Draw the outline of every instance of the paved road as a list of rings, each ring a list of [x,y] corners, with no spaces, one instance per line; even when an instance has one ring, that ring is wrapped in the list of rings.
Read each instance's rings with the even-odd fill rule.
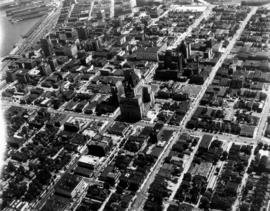
[[[242,194],[241,195],[243,188],[244,188],[248,178],[248,174],[247,172],[249,165],[250,167],[251,162],[254,158],[255,145],[254,145],[251,152],[251,156],[249,157],[248,164],[245,170],[244,177],[243,175],[241,183],[237,190],[237,198],[233,205],[232,206],[232,211],[236,211],[238,209]]]
[[[115,0],[111,0],[111,4],[110,13],[110,18],[114,18],[114,17],[115,13],[114,15],[115,9]]]
[[[170,204],[173,200],[179,187],[181,184],[185,173],[187,173],[190,167],[196,153],[201,140],[199,140],[197,144],[191,154],[189,158],[188,157],[188,161],[183,164],[184,168],[182,172],[180,178],[179,176],[178,181],[171,194],[169,197],[168,201],[165,204],[163,211],[167,211],[168,208]]]
[[[35,211],[36,210],[40,210],[42,207],[51,196],[54,192],[54,188],[56,183],[60,180],[65,173],[68,172],[74,168],[78,161],[81,155],[75,154],[72,156],[72,159],[69,164],[64,167],[67,170],[62,171],[58,174],[56,179],[53,184],[50,185],[47,190],[44,194],[42,198],[37,202],[32,205]],[[95,170],[93,178],[83,178],[85,182],[86,181],[89,184],[99,183],[98,178],[100,174],[104,169],[118,153],[120,149],[120,142],[118,142],[114,149],[110,152],[105,161]],[[91,140],[90,140],[83,146],[85,147],[88,145]],[[108,127],[104,127],[102,132],[104,132],[107,128]],[[78,201],[76,201],[72,203],[79,204]],[[111,119],[111,121],[112,123],[114,119]],[[77,199],[80,200],[81,200],[81,198]]]
[[[218,61],[216,65],[213,67],[211,72],[209,76],[202,87],[200,92],[196,98],[193,102],[189,110],[182,121],[179,127],[179,129],[177,133],[173,139],[165,146],[159,158],[155,164],[153,169],[150,173],[138,192],[136,193],[134,202],[132,202],[132,203],[128,210],[133,211],[140,210],[144,204],[146,199],[146,194],[150,185],[154,179],[154,178],[161,166],[164,160],[171,149],[171,148],[179,136],[184,127],[191,117],[194,111],[196,110],[199,103],[207,88],[212,82],[215,76],[217,71],[221,66],[224,61],[229,54],[238,39],[242,33],[247,23],[250,19],[253,14],[255,14],[257,7],[255,7],[251,9],[244,21],[241,23],[240,27],[237,31],[227,47],[225,51]]]
[[[155,164],[151,172],[148,176],[139,192],[136,194],[136,198],[133,205],[129,210],[137,210],[143,206],[146,199],[145,197],[148,189],[154,178],[156,174],[160,168],[164,160],[170,151],[172,146],[178,138],[186,123],[191,117],[193,113],[196,109],[198,104],[207,88],[212,81],[217,71],[220,67],[227,56],[229,54],[235,43],[241,34],[245,26],[250,18],[255,12],[257,8],[252,8],[251,12],[248,15],[241,25],[240,29],[238,30],[228,46],[225,52],[221,57],[218,62],[213,68],[207,80],[203,86],[200,93],[194,101],[190,109],[185,117],[182,122],[180,126],[171,126],[172,130],[173,129],[179,130],[175,134],[173,139],[166,145],[161,155]],[[68,114],[75,117],[79,117],[100,120],[113,121],[113,118],[107,117],[98,117],[93,115],[89,115],[81,114],[73,112],[65,111],[61,111],[60,113]],[[204,14],[197,20],[194,23],[181,38],[177,39],[179,43],[186,36],[191,33],[192,29],[198,26],[198,25],[202,19],[208,16]],[[25,105],[17,104],[13,102],[5,102],[5,105],[15,105],[29,109],[38,109],[41,107],[30,105]],[[55,113],[59,113],[59,111],[50,108],[49,111]],[[213,6],[209,6],[207,11],[209,15]],[[163,16],[165,16],[168,12],[167,10]],[[258,131],[258,137],[261,135]],[[221,138],[222,135],[216,135]],[[266,121],[262,120],[261,124]],[[228,138],[228,136],[224,136],[224,138]],[[194,132],[198,134],[201,132]],[[110,160],[108,158],[108,163]],[[243,139],[247,140],[246,138]]]
[[[86,114],[69,111],[62,111],[56,110],[52,108],[48,108],[48,112],[52,113],[68,115],[69,116],[81,118],[96,120],[103,121],[112,121],[115,119],[112,117],[106,116],[102,116],[88,115]],[[26,105],[18,103],[11,101],[11,102],[4,100],[2,100],[3,107],[4,106],[6,107],[11,106],[15,106],[27,109],[35,110],[39,110],[41,108],[40,106],[32,105]]]
[[[158,159],[154,165],[150,172],[147,176],[144,182],[139,190],[136,194],[133,201],[128,209],[128,210],[132,211],[141,210],[147,198],[145,197],[147,193],[148,189],[150,185],[153,181],[162,164],[169,153],[171,149],[174,144],[178,139],[181,133],[184,126],[187,122],[187,118],[184,118],[181,123],[179,127],[177,127],[177,131],[174,135],[173,139],[172,139],[167,143]],[[191,107],[187,114],[191,115],[193,112],[193,107]],[[202,15],[199,19],[201,21],[203,20]],[[206,9],[206,13],[209,15],[208,11]],[[198,24],[200,23],[195,21],[197,25]],[[189,29],[191,28],[187,29],[190,30],[193,28]],[[182,39],[184,38],[182,35]],[[187,35],[188,33],[184,34]],[[198,101],[199,102],[200,98]]]
[[[267,98],[264,104],[264,107],[262,113],[260,114],[261,116],[260,120],[258,124],[257,131],[255,137],[258,141],[260,141],[264,135],[265,127],[266,129],[267,124],[266,124],[270,109],[270,104],[269,100],[270,96],[270,89],[268,89],[267,94]]]
[[[217,134],[201,131],[195,131],[187,129],[185,129],[186,132],[192,135],[200,136],[205,135],[211,135],[215,138],[219,140],[227,140],[236,142],[244,144],[243,143],[249,144],[250,143],[256,143],[255,139],[247,137],[244,137],[232,134],[221,134],[215,133]]]
[[[96,0],[93,0],[91,3],[89,14],[88,20],[90,20],[92,17],[92,13],[95,1]]]
[[[208,5],[208,6],[204,12],[203,12],[199,18],[195,20],[193,24],[187,29],[187,31],[180,35],[174,43],[173,46],[170,47],[175,48],[182,42],[180,41],[184,40],[187,36],[191,35],[193,29],[197,28],[203,19],[207,19],[211,13],[213,8],[216,6],[213,5]]]
[[[40,199],[33,203],[31,205],[32,210],[39,210],[43,207],[46,202],[51,196],[54,192],[54,188],[57,183],[58,183],[65,173],[72,169],[73,165],[78,162],[79,158],[78,156],[73,156],[71,161],[70,161],[68,165],[65,166],[65,167],[67,170],[60,171],[57,176],[53,183],[52,183],[49,185],[41,199]]]
[[[177,131],[168,143],[164,148],[164,149],[154,165],[151,169],[149,174],[147,176],[140,188],[137,192],[130,205],[128,209],[126,210],[131,211],[133,211],[142,210],[142,209],[147,198],[147,192],[149,188],[149,187],[154,180],[155,176],[161,167],[165,158],[167,157],[173,144],[178,140],[180,133],[180,131]]]
[[[158,17],[156,18],[151,19],[151,21],[149,25],[147,26],[149,27],[155,24],[157,23],[155,22],[157,22],[162,18],[167,16],[167,15],[171,10],[171,8],[167,10]]]

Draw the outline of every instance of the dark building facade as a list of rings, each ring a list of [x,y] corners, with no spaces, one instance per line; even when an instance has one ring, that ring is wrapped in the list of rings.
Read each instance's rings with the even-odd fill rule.
[[[45,57],[48,57],[52,55],[52,47],[50,42],[49,39],[41,39],[40,41],[41,49],[43,50]]]

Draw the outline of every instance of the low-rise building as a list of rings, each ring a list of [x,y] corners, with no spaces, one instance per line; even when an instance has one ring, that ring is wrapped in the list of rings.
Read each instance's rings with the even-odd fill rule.
[[[71,198],[73,198],[78,194],[82,192],[82,190],[86,189],[86,185],[87,186],[83,180],[79,177],[75,175],[69,174],[71,173],[66,173],[61,179],[55,188],[55,193],[64,197]]]

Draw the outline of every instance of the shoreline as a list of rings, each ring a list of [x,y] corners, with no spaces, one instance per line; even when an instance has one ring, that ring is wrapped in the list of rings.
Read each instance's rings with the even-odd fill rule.
[[[11,23],[6,16],[5,12],[4,10],[0,10],[0,14],[2,29],[3,29],[1,35],[1,45],[3,46],[0,58],[1,58],[1,60],[5,57],[11,54],[15,54],[19,48],[25,41],[28,38],[23,38],[22,36],[30,32],[31,30],[34,31],[33,28],[42,18],[42,17],[35,18],[31,19],[18,23]],[[17,34],[19,36],[12,36],[13,34]],[[9,38],[8,35],[11,34]]]

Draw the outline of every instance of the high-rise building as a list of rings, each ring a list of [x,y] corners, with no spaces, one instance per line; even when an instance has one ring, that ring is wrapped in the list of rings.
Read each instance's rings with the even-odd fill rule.
[[[44,53],[45,57],[48,57],[52,55],[52,48],[50,40],[47,38],[45,39],[41,39],[40,42],[41,48]]]
[[[131,122],[133,122],[141,120],[143,115],[143,104],[141,96],[136,96],[132,98],[126,97],[122,97],[120,101],[120,105],[121,115],[124,120]]]
[[[9,82],[14,82],[16,79],[16,75],[17,69],[10,69],[6,71],[6,82],[11,83]]]
[[[137,121],[141,120],[143,113],[143,106],[142,97],[141,93],[138,93],[138,90],[139,86],[138,86],[140,79],[139,77],[133,69],[126,69],[124,73],[125,78],[124,81],[124,93],[125,94],[120,97],[120,107],[122,118],[129,122]]]
[[[78,49],[76,45],[74,44],[67,44],[69,45],[65,45],[64,48],[64,54],[69,57],[77,58]]]
[[[122,117],[125,121],[133,122],[141,120],[143,116],[145,116],[148,109],[154,105],[154,95],[152,91],[152,89],[150,85],[145,85],[141,79],[140,73],[133,69],[126,69],[124,73],[125,79],[124,79],[122,88],[121,90],[121,86],[118,86],[119,91],[118,94],[122,90],[119,103]]]
[[[54,58],[50,57],[48,61],[48,62],[50,66],[52,71],[55,71],[57,66],[57,62],[56,58]]]
[[[182,53],[184,59],[187,59],[188,57],[188,52],[187,47],[184,41],[182,41],[178,48],[178,51]]]
[[[176,69],[180,72],[182,71],[183,61],[183,56],[181,52],[180,53],[178,49],[175,50],[171,49],[167,49],[164,56],[164,68],[167,69]]]
[[[177,64],[177,68],[178,72],[182,72],[183,68],[183,57],[181,53],[179,52],[176,53],[177,61],[176,60]]]
[[[123,85],[121,81],[117,81],[115,85],[115,89],[117,90],[115,90],[117,95],[118,101],[119,103],[120,101],[121,95],[122,97],[125,93]]]
[[[152,87],[149,85],[143,85],[142,90],[142,99],[143,103],[147,103],[151,106],[155,105],[154,104],[154,94],[152,90]]]
[[[44,75],[48,75],[52,72],[51,68],[49,64],[45,62],[44,62],[42,63],[41,63],[39,67],[41,71],[41,74]]]
[[[101,44],[100,40],[96,38],[96,39],[91,40],[87,40],[85,45],[85,49],[88,51],[97,51],[101,48]]]
[[[133,97],[136,95],[137,95],[138,86],[137,86],[140,80],[140,79],[136,72],[132,69],[126,69],[124,72],[124,78],[125,76],[124,85],[124,89],[126,97],[132,98]]]
[[[79,27],[78,29],[77,27],[78,38],[81,40],[86,40],[88,37],[87,31],[86,27]]]
[[[172,51],[168,50],[166,50],[164,58],[164,65],[165,69],[171,68],[170,67],[172,63]]]
[[[189,59],[191,54],[191,44],[189,43],[185,43],[187,42],[182,41],[180,45],[177,47],[177,51],[181,53],[182,55],[182,62],[185,67],[187,63],[187,59]]]

